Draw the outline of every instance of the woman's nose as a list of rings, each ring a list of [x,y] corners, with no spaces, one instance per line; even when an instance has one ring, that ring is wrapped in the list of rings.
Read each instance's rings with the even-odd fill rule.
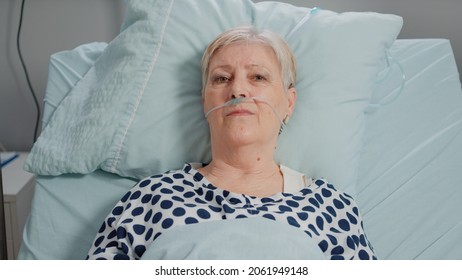
[[[234,80],[233,83],[230,93],[230,99],[251,97],[250,96],[250,92],[248,86],[244,81]]]
[[[245,98],[249,97],[249,94],[245,92],[241,91],[239,92],[233,93],[231,97],[231,99],[241,98]]]

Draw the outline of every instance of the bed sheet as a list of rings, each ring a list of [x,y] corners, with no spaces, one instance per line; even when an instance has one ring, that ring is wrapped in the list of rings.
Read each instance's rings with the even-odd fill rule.
[[[358,201],[364,216],[366,231],[379,257],[387,259],[462,259],[462,243],[458,240],[462,233],[462,97],[460,81],[450,42],[441,38],[430,40],[402,40],[391,49],[391,55],[401,64],[406,76],[405,87],[400,91],[401,70],[395,64],[388,80],[393,82],[378,84],[373,99],[387,102],[399,96],[388,105],[368,110],[364,143],[360,164],[358,191]]]
[[[357,200],[363,215],[367,234],[380,259],[462,259],[462,245],[458,240],[462,233],[462,172],[462,97],[459,78],[450,44],[447,40],[397,40],[391,49],[391,54],[407,74],[405,88],[400,92],[401,74],[396,63],[381,82],[377,83],[373,102],[386,102],[398,94],[398,98],[387,105],[370,108],[367,113],[367,124],[361,161]],[[19,255],[20,259],[83,259],[102,221],[113,206],[135,182],[103,171],[96,171],[86,175],[63,175],[55,177],[38,176],[31,214],[25,228],[23,242]]]
[[[55,177],[51,176],[38,176],[30,215],[24,229],[23,240],[18,257],[18,259],[85,259],[91,244],[104,219],[117,202],[136,182],[130,179],[123,178],[117,175],[98,170],[92,173],[84,175],[67,174]]]

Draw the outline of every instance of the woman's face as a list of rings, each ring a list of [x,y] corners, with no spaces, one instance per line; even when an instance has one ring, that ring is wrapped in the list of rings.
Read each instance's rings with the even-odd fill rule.
[[[281,124],[274,110],[279,114],[282,119],[291,114],[295,103],[296,93],[294,88],[284,90],[279,64],[272,48],[262,44],[252,43],[235,43],[219,49],[212,57],[209,64],[208,80],[204,92],[203,98],[204,112],[235,98],[248,97],[258,97],[267,101],[271,106],[263,102],[249,101],[226,107],[216,110],[209,114],[208,118],[212,140],[236,141],[240,144],[253,143],[260,141],[276,140]]]

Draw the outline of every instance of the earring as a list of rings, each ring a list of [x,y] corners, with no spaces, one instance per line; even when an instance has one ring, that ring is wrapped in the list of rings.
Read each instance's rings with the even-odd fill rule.
[[[283,120],[284,125],[287,125],[290,119],[289,115],[286,115],[286,116]]]
[[[279,135],[281,134],[284,128],[288,123],[290,118],[289,115],[285,115],[287,116],[283,119],[283,125],[280,126]]]

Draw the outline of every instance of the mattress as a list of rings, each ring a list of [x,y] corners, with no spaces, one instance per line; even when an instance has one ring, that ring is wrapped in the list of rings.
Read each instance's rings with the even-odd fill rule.
[[[363,214],[366,233],[380,259],[462,259],[462,244],[457,240],[462,234],[462,172],[462,96],[459,78],[452,50],[449,41],[442,39],[415,39],[411,40],[397,40],[390,50],[390,66],[383,70],[377,82],[372,102],[377,105],[370,106],[366,113],[367,124],[361,157],[357,201]],[[38,176],[31,213],[24,231],[23,242],[19,255],[19,259],[84,259],[91,243],[103,220],[115,204],[136,181],[98,170],[86,175]]]
[[[449,41],[440,39],[429,39],[425,40],[399,40],[391,50],[391,55],[402,67],[406,77],[405,86],[401,90],[401,81],[402,73],[396,64],[387,80],[395,82],[384,82],[377,84],[373,102],[390,103],[367,111],[366,129],[359,173],[358,194],[358,201],[364,216],[366,231],[379,257],[386,259],[462,259],[462,244],[456,236],[462,236],[462,156],[462,97],[460,81],[451,46]]]

